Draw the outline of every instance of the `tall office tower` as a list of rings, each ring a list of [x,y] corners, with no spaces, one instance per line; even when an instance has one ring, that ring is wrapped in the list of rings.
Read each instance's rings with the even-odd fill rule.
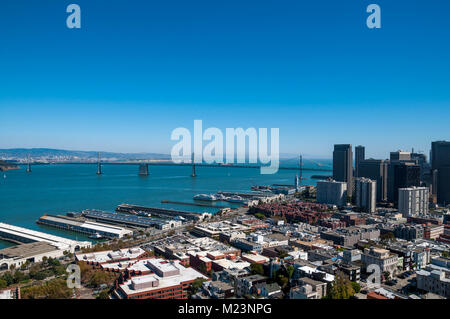
[[[437,184],[438,178],[437,180],[438,172],[435,168],[434,170],[431,170],[431,193],[432,203],[437,204]]]
[[[398,200],[398,188],[403,188],[413,186],[420,186],[420,166],[417,165],[418,161],[416,159],[412,159],[410,152],[397,151],[390,153],[390,160],[388,166],[388,188],[387,193],[388,201],[396,203]],[[404,167],[404,163],[405,164],[410,165],[415,165],[417,166],[408,168]],[[417,181],[415,176],[417,172]]]
[[[331,205],[342,206],[346,205],[347,201],[347,182],[340,182],[332,180],[323,180],[317,182],[316,191],[316,199],[318,203],[329,204]]]
[[[353,191],[353,159],[352,144],[338,144],[334,145],[333,158],[333,178],[334,180],[347,183],[347,187],[348,195],[352,197]]]
[[[427,162],[427,158],[425,154],[412,152],[411,155],[411,160],[416,162],[420,167],[420,177],[421,181],[425,181],[428,183],[426,184],[431,184],[431,177],[430,166]]]
[[[391,162],[388,169],[389,178],[388,191],[388,200],[397,204],[398,200],[398,188],[406,188],[414,186],[420,186],[420,166],[410,162]]]
[[[361,161],[365,160],[365,147],[360,145],[355,147],[355,177],[361,177],[359,174],[359,165]]]
[[[437,188],[433,191],[436,195],[438,204],[446,205],[450,204],[450,141],[436,141],[432,142],[431,153],[431,161],[432,171],[436,170],[436,184]]]
[[[360,177],[364,177],[376,181],[377,187],[376,195],[377,195],[376,199],[378,202],[387,200],[387,188],[388,182],[387,184],[388,170],[388,161],[382,160],[370,159],[366,159],[368,160],[361,161],[359,165],[359,173]]]
[[[390,153],[390,161],[410,161],[411,159],[411,153],[409,152],[404,152],[400,150],[399,151],[393,152]]]
[[[411,217],[428,214],[429,192],[428,187],[412,187],[408,188],[401,188],[398,190],[399,194],[399,203],[398,201],[399,209],[399,213],[402,213],[402,217]]]
[[[376,209],[376,191],[377,187],[375,182],[377,181],[366,178],[355,178],[355,189],[356,205],[364,211],[368,213],[375,213]]]

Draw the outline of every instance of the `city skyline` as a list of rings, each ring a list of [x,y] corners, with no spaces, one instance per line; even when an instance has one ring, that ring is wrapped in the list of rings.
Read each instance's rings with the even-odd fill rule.
[[[431,141],[450,140],[446,119],[450,117],[450,98],[448,74],[450,70],[448,32],[450,22],[445,15],[450,4],[443,1],[429,5],[415,1],[377,1],[382,9],[382,29],[370,30],[365,25],[367,2],[304,4],[287,0],[283,6],[271,1],[260,3],[230,1],[223,5],[202,1],[189,5],[180,1],[169,4],[152,4],[137,2],[125,6],[110,3],[106,9],[96,3],[77,1],[82,10],[82,29],[72,31],[65,26],[65,5],[47,1],[36,3],[5,1],[0,12],[0,36],[4,45],[0,52],[1,77],[0,108],[4,116],[0,130],[0,148],[31,147],[49,147],[58,149],[169,153],[174,143],[170,139],[170,132],[177,127],[191,127],[194,119],[202,119],[206,125],[224,129],[228,127],[280,127],[280,153],[302,153],[312,158],[331,158],[332,144],[347,143],[366,146],[366,157],[386,159],[390,151],[415,149],[429,155]]]

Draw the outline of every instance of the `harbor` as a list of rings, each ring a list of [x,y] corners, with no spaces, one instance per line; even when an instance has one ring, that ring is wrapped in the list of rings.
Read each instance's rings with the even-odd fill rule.
[[[154,216],[171,218],[181,212],[194,218],[205,213],[213,214],[226,207],[237,207],[244,203],[219,201],[212,202],[195,200],[194,196],[201,194],[217,194],[218,190],[235,195],[251,193],[253,187],[264,187],[256,185],[271,185],[275,184],[294,185],[295,171],[281,170],[275,175],[260,175],[258,170],[241,168],[235,169],[224,167],[217,168],[205,167],[197,167],[195,179],[190,176],[191,170],[184,166],[151,166],[148,176],[142,177],[136,175],[136,165],[103,165],[101,175],[96,174],[97,164],[87,165],[70,164],[64,165],[31,165],[32,172],[27,173],[25,169],[7,171],[7,179],[0,179],[0,201],[2,205],[0,213],[1,219],[6,223],[73,239],[88,240],[90,235],[36,223],[38,219],[44,215],[64,215],[68,212],[81,212],[87,209],[96,209],[104,211],[114,211],[116,207],[122,203],[136,204],[138,206],[153,207]],[[10,247],[10,243],[0,240],[0,248]],[[310,177],[313,173],[303,172],[305,177]],[[262,190],[261,194],[268,193]]]

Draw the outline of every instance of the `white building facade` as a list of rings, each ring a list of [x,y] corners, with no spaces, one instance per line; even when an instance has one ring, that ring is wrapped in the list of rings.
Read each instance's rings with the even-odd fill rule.
[[[340,182],[332,180],[323,180],[317,182],[316,190],[316,194],[317,202],[319,203],[331,205],[342,206],[346,205],[347,199],[347,182]]]
[[[398,208],[403,217],[412,217],[422,215],[427,215],[428,213],[429,193],[429,189],[426,187],[412,187],[408,188],[400,188],[399,193]]]
[[[366,178],[356,178],[355,181],[355,189],[356,205],[364,211],[368,213],[375,213],[376,209],[376,191],[377,187],[376,182],[377,181]]]

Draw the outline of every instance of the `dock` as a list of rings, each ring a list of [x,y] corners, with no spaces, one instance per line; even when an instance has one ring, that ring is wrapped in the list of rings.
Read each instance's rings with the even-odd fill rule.
[[[218,205],[203,203],[195,203],[183,202],[166,200],[162,200],[161,203],[166,203],[170,204],[183,205],[193,206],[206,207],[216,208],[220,209],[223,208],[227,208],[230,206]]]
[[[180,216],[192,220],[199,220],[203,219],[204,214],[200,213],[191,212],[178,210],[169,209],[165,209],[153,207],[149,207],[129,204],[121,204],[117,206],[116,211],[119,212],[131,214],[135,214],[138,212],[143,212],[162,217],[163,218]]]
[[[41,232],[12,225],[0,223],[0,237],[6,240],[9,240],[13,242],[27,243],[40,242],[45,242],[56,247],[61,250],[68,250],[72,252],[77,251],[85,247],[91,247],[91,243],[87,241],[77,241]]]
[[[251,199],[256,197],[267,196],[267,193],[259,192],[248,193],[238,192],[224,192],[220,191],[216,193],[219,194],[223,195],[227,197],[235,196],[239,196],[243,198]]]

